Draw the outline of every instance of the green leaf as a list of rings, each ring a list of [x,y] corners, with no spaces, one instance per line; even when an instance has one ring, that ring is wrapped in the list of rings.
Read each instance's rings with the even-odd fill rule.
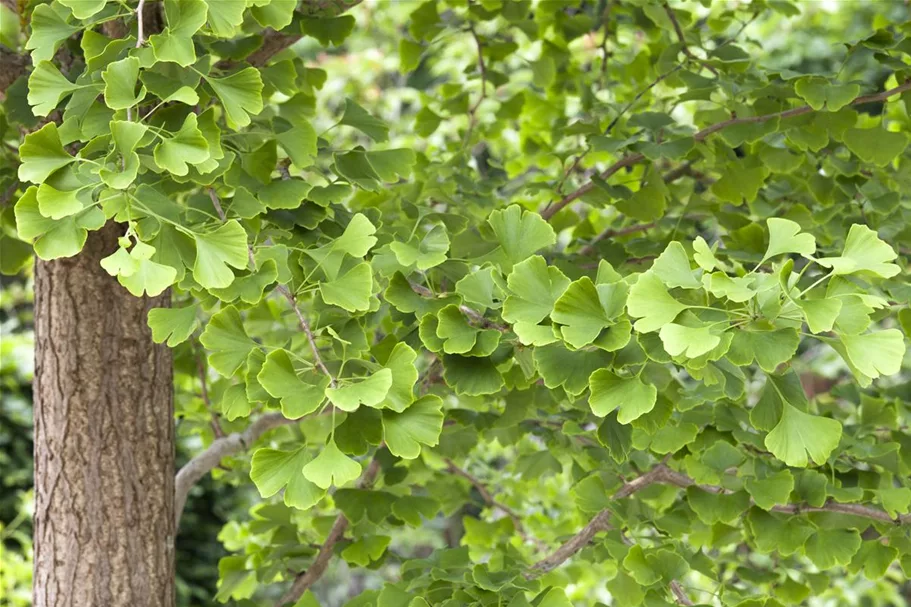
[[[282,414],[289,419],[297,419],[316,411],[324,400],[324,393],[329,382],[328,378],[313,370],[298,373],[293,364],[288,352],[282,349],[276,349],[269,353],[256,377],[257,381],[272,397],[281,399]]]
[[[477,396],[497,393],[504,385],[503,377],[489,358],[471,357],[466,357],[455,355],[447,355],[443,357],[444,377],[446,383],[459,395]]]
[[[805,543],[804,552],[818,569],[825,570],[838,566],[845,566],[849,564],[855,554],[859,549],[862,541],[858,531],[854,529],[817,529]]]
[[[556,267],[549,267],[543,257],[536,255],[514,265],[506,280],[510,293],[503,302],[503,318],[512,324],[519,322],[537,324],[550,314],[557,300],[570,284],[570,280]]]
[[[158,61],[175,63],[186,68],[196,62],[196,55],[194,47],[194,34],[206,23],[208,6],[204,0],[165,0],[164,4],[167,26],[162,33],[149,36],[149,42]]]
[[[336,305],[350,312],[365,311],[370,308],[370,299],[373,287],[373,281],[370,263],[362,262],[353,267],[337,279],[319,283],[319,291],[324,302],[329,305]]]
[[[687,502],[702,522],[709,525],[713,525],[717,523],[732,524],[749,508],[750,498],[746,492],[740,491],[733,493],[712,493],[693,486],[686,489]]]
[[[884,509],[892,518],[896,518],[900,515],[909,513],[911,510],[911,488],[903,487],[892,487],[890,488],[880,489],[878,493]]]
[[[778,218],[769,218],[767,222],[769,233],[769,245],[763,258],[763,262],[775,256],[788,253],[796,253],[806,257],[812,256],[816,250],[816,241],[812,234],[801,233],[799,224],[790,220]]]
[[[502,280],[498,271],[492,267],[488,267],[468,274],[457,282],[455,286],[455,292],[468,304],[472,304],[479,307],[482,312],[487,309],[497,309],[501,307],[504,296],[501,286]]]
[[[415,459],[420,453],[423,445],[430,447],[437,445],[442,429],[444,418],[442,410],[442,401],[439,397],[432,395],[427,395],[416,401],[401,413],[385,409],[383,413],[384,440],[389,450],[392,454],[405,459]]]
[[[224,377],[232,377],[246,361],[251,351],[257,347],[255,342],[248,336],[245,330],[239,312],[232,306],[228,306],[212,316],[200,338],[200,342],[209,352],[208,356],[209,364]]]
[[[420,58],[423,52],[423,47],[418,43],[402,38],[399,43],[400,72],[405,73],[413,71],[420,65]]]
[[[788,470],[782,470],[763,479],[747,478],[743,487],[748,491],[757,505],[764,510],[771,510],[774,506],[788,503],[790,494],[794,488],[794,478]]]
[[[842,347],[837,349],[849,364],[854,372],[863,376],[857,379],[876,379],[882,376],[890,376],[900,372],[905,351],[904,337],[900,330],[894,329],[887,330],[857,335],[839,334],[838,338]]]
[[[104,97],[105,103],[110,109],[117,110],[127,109],[136,105],[145,97],[146,91],[145,87],[141,88],[138,95],[135,90],[139,75],[140,61],[135,57],[128,57],[118,61],[110,63],[101,75],[105,83],[104,90]]]
[[[18,176],[20,180],[39,184],[45,182],[50,175],[59,169],[72,163],[76,159],[65,151],[61,142],[56,124],[51,122],[38,130],[26,135],[18,150],[21,163],[18,170]]]
[[[780,421],[766,437],[764,443],[773,455],[790,466],[799,467],[806,467],[808,463],[808,456],[818,465],[824,464],[838,444],[842,433],[842,425],[836,420],[811,415],[800,410],[785,401]]]
[[[414,266],[423,271],[432,268],[445,262],[450,245],[450,241],[444,225],[436,225],[419,240],[413,239],[408,243],[395,241],[390,243],[390,247],[399,263],[403,266]]]
[[[804,517],[797,517],[790,514],[784,515],[779,515],[767,512],[757,508],[753,508],[746,519],[751,531],[753,539],[759,551],[765,553],[777,552],[783,556],[788,556],[793,554],[803,547],[806,540],[813,534],[814,528]]]
[[[200,164],[210,158],[208,142],[198,128],[197,117],[192,111],[186,117],[181,128],[170,137],[162,137],[160,143],[154,148],[154,155],[155,163],[163,169],[175,175],[182,176],[187,175],[189,171],[188,164]]]
[[[239,418],[245,418],[249,416],[252,410],[252,404],[248,398],[244,384],[234,384],[224,390],[219,407],[222,414],[229,421],[233,421]]]
[[[747,167],[740,162],[733,162],[726,165],[725,169],[720,179],[712,185],[711,190],[720,200],[736,205],[740,205],[745,202],[750,203],[755,200],[769,173],[769,169],[763,166],[753,167]]]
[[[507,262],[503,267],[504,271],[510,269],[516,264],[524,260],[539,250],[552,246],[556,241],[556,236],[553,229],[540,215],[527,211],[515,204],[506,209],[492,212],[487,220],[494,233]]]
[[[249,67],[223,78],[217,78],[210,76],[205,76],[205,80],[211,87],[221,102],[225,112],[225,118],[229,127],[235,131],[250,124],[252,116],[259,114],[263,107],[262,96],[263,83],[259,71],[255,68]]]
[[[892,247],[877,236],[876,232],[861,224],[853,224],[850,229],[847,237],[842,255],[838,257],[829,257],[818,259],[818,263],[824,267],[831,268],[833,276],[854,274],[867,275],[873,275],[883,278],[889,278],[899,273],[901,268],[891,262],[898,256]]]
[[[361,405],[377,407],[386,399],[393,382],[392,369],[384,368],[356,382],[348,383],[336,388],[326,388],[325,393],[327,398],[339,409],[350,412],[355,410]]]
[[[327,489],[332,486],[340,487],[355,480],[360,476],[362,469],[360,464],[340,451],[334,440],[329,440],[318,456],[303,467],[303,474],[306,479],[322,489]]]
[[[418,369],[414,366],[418,355],[409,345],[400,342],[396,344],[384,364],[385,368],[390,370],[392,377],[392,384],[384,399],[378,406],[398,412],[404,411],[414,400],[414,387],[419,378]]]
[[[674,299],[668,292],[661,280],[652,273],[648,272],[640,275],[638,280],[630,289],[627,306],[630,316],[640,319],[634,323],[635,330],[642,333],[647,333],[657,331],[674,320],[687,306]]]
[[[215,35],[220,38],[233,38],[238,28],[243,22],[243,15],[246,8],[246,2],[227,2],[216,0],[207,0],[207,22],[209,27]]]
[[[448,354],[464,354],[470,352],[475,345],[478,335],[478,330],[469,325],[458,305],[448,305],[440,310],[437,315],[438,321],[436,332],[437,336],[442,340],[442,350]]]
[[[43,216],[56,220],[76,214],[83,210],[85,206],[82,201],[84,189],[68,190],[62,191],[55,188],[46,181],[38,187],[37,194],[38,208]]]
[[[322,46],[327,47],[331,44],[339,47],[354,30],[356,22],[354,17],[350,15],[342,15],[334,17],[322,17],[318,19],[311,19],[307,18],[301,19],[301,29],[302,33],[316,38]]]
[[[303,510],[307,510],[318,503],[327,492],[304,477],[303,470],[309,456],[305,446],[293,451],[283,451],[267,448],[262,448],[253,453],[250,476],[262,497],[267,498],[284,489],[283,500],[286,505]]]
[[[800,336],[797,330],[788,328],[776,329],[761,326],[757,326],[755,331],[753,327],[749,326],[734,332],[730,348],[727,353],[727,358],[734,364],[740,366],[747,366],[755,360],[764,371],[772,373],[782,364],[792,359],[796,352],[800,342]]]
[[[245,231],[238,221],[231,219],[217,229],[207,234],[195,234],[196,250],[196,259],[193,270],[193,277],[201,285],[206,288],[225,288],[233,282],[235,276],[228,266],[240,269],[246,268],[248,264],[247,236]]]
[[[799,300],[795,302],[802,311],[811,332],[816,333],[824,333],[832,330],[834,324],[840,313],[842,306],[842,300],[833,298],[824,298],[820,299],[813,299]]]
[[[412,168],[416,161],[416,157],[414,151],[409,149],[389,149],[387,150],[366,152],[367,159],[381,180],[390,183],[394,183],[400,179],[404,179],[410,176]]]
[[[799,96],[805,100],[813,109],[818,111],[824,108],[829,111],[835,112],[851,103],[858,95],[860,91],[860,86],[856,84],[849,84],[833,83],[824,78],[811,76],[798,79],[795,84],[795,90]]]
[[[104,214],[96,208],[88,209],[76,215],[72,215],[58,221],[47,218],[40,213],[37,198],[37,188],[33,186],[27,189],[16,205],[14,210],[19,237],[26,240],[34,239],[33,246],[39,258],[46,260],[72,256],[80,252],[87,238],[87,227],[98,230],[105,222]]]
[[[30,74],[28,82],[28,100],[36,116],[46,116],[53,111],[64,97],[83,88],[71,82],[49,61],[41,61]]]
[[[26,50],[32,50],[32,62],[35,64],[52,59],[63,41],[82,29],[82,25],[73,25],[68,22],[67,11],[61,9],[53,4],[37,4],[32,12],[30,22],[31,34],[25,46]],[[87,4],[91,6],[100,0],[90,0]],[[69,0],[74,3],[79,0]]]
[[[158,344],[167,340],[167,345],[172,348],[187,340],[198,326],[197,308],[194,304],[183,308],[154,308],[149,310],[147,323],[151,330],[153,341]]]
[[[697,289],[702,287],[702,283],[695,277],[690,265],[689,259],[681,243],[675,241],[670,243],[664,251],[654,262],[650,271],[668,287],[678,287],[690,289]]]
[[[591,395],[589,401],[592,411],[601,418],[616,410],[618,411],[617,419],[622,424],[627,424],[652,410],[657,400],[657,389],[653,386],[645,383],[638,377],[620,378],[608,369],[600,369],[591,374],[590,381]]]
[[[580,348],[593,342],[604,328],[611,326],[622,312],[626,301],[628,290],[626,283],[622,282],[595,285],[589,277],[583,277],[570,285],[555,303],[551,317],[555,322],[562,324],[561,331],[564,339],[575,348]]]
[[[843,139],[846,146],[863,161],[883,168],[889,164],[905,150],[908,144],[908,137],[903,133],[893,132],[880,128],[863,129],[859,128],[851,128],[845,132]]]
[[[291,128],[276,135],[275,137],[278,143],[285,151],[296,167],[307,168],[313,164],[318,153],[317,142],[317,134],[309,122],[303,121]]]
[[[382,536],[372,535],[366,537],[360,538],[345,548],[342,552],[342,558],[349,563],[363,567],[369,566],[371,562],[379,560],[385,552],[388,545],[391,540],[391,536]]]
[[[688,358],[696,358],[711,351],[721,343],[721,336],[712,331],[711,325],[693,327],[673,323],[664,325],[660,330],[659,335],[665,350],[672,356],[684,355]]]
[[[159,295],[176,281],[177,272],[173,267],[157,263],[150,259],[155,252],[155,248],[142,242],[137,242],[130,251],[129,255],[135,262],[135,266],[126,273],[121,272],[117,276],[119,282],[134,296],[140,297],[146,294],[151,297]]]
[[[376,142],[381,143],[388,140],[389,127],[381,120],[373,116],[350,98],[346,100],[343,117],[338,124],[354,127],[367,135]]]
[[[292,22],[297,2],[289,1],[273,0],[269,2],[262,2],[254,3],[250,10],[251,14],[258,23],[264,27],[269,27],[277,31],[283,29]]]

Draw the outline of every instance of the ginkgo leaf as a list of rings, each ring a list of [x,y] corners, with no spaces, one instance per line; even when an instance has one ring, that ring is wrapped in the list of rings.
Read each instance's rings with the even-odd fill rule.
[[[404,266],[414,266],[421,270],[427,270],[441,264],[446,261],[450,243],[445,227],[441,225],[436,225],[419,240],[415,239],[406,243],[395,241],[389,244],[399,263]]]
[[[506,261],[505,270],[511,269],[513,265],[524,260],[539,250],[552,246],[556,241],[556,236],[554,230],[540,215],[527,211],[516,205],[512,205],[506,209],[495,211],[489,215],[488,222],[496,237]]]
[[[206,76],[206,81],[212,88],[224,107],[227,124],[232,129],[237,130],[250,124],[251,116],[259,114],[263,107],[262,96],[263,84],[260,72],[255,68],[249,67],[222,78]]]
[[[788,253],[795,253],[808,257],[814,254],[816,250],[816,241],[812,234],[801,233],[800,225],[788,219],[776,218],[769,218],[767,222],[769,233],[769,244],[762,261],[765,261],[775,256]]]
[[[785,401],[780,421],[766,437],[764,443],[773,455],[790,466],[799,467],[807,467],[808,457],[818,465],[824,464],[838,444],[842,433],[842,426],[837,420],[816,416],[801,411]]]
[[[691,268],[689,259],[681,243],[675,241],[670,243],[664,251],[654,262],[650,271],[668,287],[680,287],[690,289],[698,289],[703,285],[696,277]]]
[[[196,61],[193,36],[206,22],[208,6],[204,0],[165,0],[164,4],[167,26],[163,32],[149,37],[149,42],[158,61],[173,62],[183,67],[188,67]]]
[[[36,65],[43,61],[52,59],[63,41],[82,29],[81,24],[71,24],[68,19],[67,10],[53,4],[39,4],[34,7],[30,17],[31,34],[24,48],[32,51],[32,62]],[[93,7],[101,0],[89,0],[87,7]],[[74,3],[80,0],[67,0]]]
[[[319,290],[323,300],[326,304],[339,306],[350,312],[363,311],[370,309],[370,297],[372,293],[373,285],[371,267],[369,263],[364,262],[356,265],[337,279],[319,283]]]
[[[564,338],[573,348],[579,348],[589,344],[595,340],[603,329],[609,327],[621,313],[626,302],[628,291],[627,283],[621,282],[595,285],[589,277],[583,277],[569,285],[555,303],[551,317],[555,322],[562,324],[561,331]]]
[[[37,116],[46,116],[53,111],[64,97],[82,88],[71,82],[49,61],[41,61],[29,75],[29,84],[28,101]]]
[[[711,272],[717,268],[722,268],[722,264],[716,258],[713,250],[701,236],[697,236],[693,243],[694,254],[693,258],[697,265],[707,272]]]
[[[272,397],[281,399],[282,414],[289,419],[297,419],[316,411],[324,400],[324,395],[329,379],[324,375],[312,372],[299,373],[294,367],[288,352],[282,349],[276,349],[268,354],[257,376],[257,381]],[[302,374],[307,377],[306,381],[302,378]]]
[[[284,451],[268,448],[260,448],[252,456],[250,477],[263,497],[271,497],[284,488],[283,500],[286,505],[303,510],[307,510],[318,503],[326,493],[325,488],[321,488],[306,478],[303,471],[309,457],[306,446],[293,451]]]
[[[306,479],[322,489],[327,489],[331,486],[340,487],[355,480],[360,476],[362,468],[356,461],[342,453],[334,441],[330,440],[322,449],[318,456],[303,467],[303,474]]]
[[[437,322],[436,334],[442,341],[442,350],[448,354],[464,354],[471,351],[475,345],[478,337],[478,330],[470,325],[460,309],[458,305],[448,305],[440,310],[437,315]]]
[[[861,224],[853,224],[850,229],[846,239],[844,249],[841,256],[821,258],[817,260],[820,265],[831,268],[833,275],[863,274],[870,274],[884,278],[889,278],[899,273],[900,267],[890,262],[897,258],[897,254],[893,248],[879,238],[876,232]]]
[[[638,318],[634,325],[635,330],[642,333],[657,331],[674,320],[687,306],[673,298],[659,278],[653,274],[647,272],[639,276],[638,280],[630,289],[626,307],[631,317]]]
[[[61,142],[56,123],[50,122],[38,130],[26,135],[19,149],[20,164],[18,170],[18,176],[20,180],[39,184],[45,182],[53,172],[74,162],[75,158],[65,151]]]
[[[905,150],[909,142],[907,135],[903,133],[888,131],[881,128],[852,128],[845,132],[843,139],[846,146],[855,154],[865,162],[874,164],[878,166],[886,166]]]
[[[608,369],[599,369],[590,376],[590,384],[591,394],[589,402],[593,412],[600,417],[604,417],[614,410],[618,410],[618,421],[622,424],[627,424],[650,411],[654,408],[657,398],[657,390],[654,386],[644,383],[638,377],[620,378]]]
[[[239,313],[233,306],[228,306],[212,316],[200,338],[200,342],[209,352],[208,360],[211,366],[224,377],[231,377],[246,361],[251,351],[256,347],[256,343],[248,336]]]
[[[418,354],[408,345],[400,342],[394,346],[383,366],[391,371],[392,383],[384,399],[378,406],[400,412],[406,409],[414,400],[414,387],[418,380],[419,376],[415,363]]]
[[[860,91],[860,86],[856,84],[833,83],[824,78],[811,76],[798,79],[795,83],[795,91],[815,110],[820,110],[824,108],[829,111],[835,112],[847,105],[857,97]]]
[[[201,285],[206,288],[225,288],[233,282],[235,276],[228,266],[240,269],[246,268],[248,264],[248,258],[246,232],[237,220],[232,219],[212,232],[195,235],[196,247],[196,259],[193,271],[193,277]]]
[[[392,370],[388,368],[383,368],[365,378],[359,378],[358,381],[353,381],[336,388],[329,387],[325,391],[326,397],[338,408],[344,411],[354,411],[361,405],[376,407],[383,403],[393,384]]]
[[[442,410],[442,402],[439,397],[432,395],[427,395],[416,401],[404,411],[399,413],[387,409],[383,411],[383,418],[384,440],[389,450],[392,454],[405,459],[414,459],[421,453],[422,445],[432,447],[437,445],[442,429],[444,417]]]
[[[712,326],[692,327],[674,323],[663,325],[659,332],[659,335],[666,351],[672,356],[684,355],[689,358],[696,358],[711,351],[721,343],[721,336],[712,331]]]
[[[823,298],[819,299],[805,299],[794,301],[803,313],[810,331],[814,333],[824,333],[832,330],[835,322],[838,317],[842,307],[842,300],[834,298]]]
[[[131,249],[129,254],[137,263],[130,273],[118,275],[118,281],[134,296],[140,297],[146,294],[151,297],[159,295],[172,284],[176,281],[177,272],[173,267],[152,261],[151,257],[155,252],[155,248],[142,242],[137,242]]]
[[[507,279],[507,285],[510,293],[503,302],[503,318],[512,323],[524,323],[536,325],[550,314],[557,300],[569,286],[570,281],[559,268],[548,266],[543,257],[535,255],[514,265]]]
[[[862,541],[857,529],[828,529],[822,528],[816,530],[805,543],[804,550],[806,556],[821,570],[826,570],[838,566],[845,566],[849,564],[852,558],[861,546]]]
[[[903,334],[898,329],[888,329],[881,331],[857,335],[839,334],[838,338],[843,348],[843,355],[854,369],[870,379],[875,379],[881,376],[890,376],[899,372],[906,349]]]
[[[225,38],[229,38],[233,37],[237,29],[243,22],[243,15],[247,6],[245,2],[227,2],[216,0],[207,0],[207,25],[217,37]]]
[[[504,292],[501,286],[503,282],[499,271],[493,267],[488,267],[468,274],[457,282],[455,286],[455,291],[467,303],[478,307],[480,312],[490,309],[497,309],[501,307],[504,296]]]
[[[188,174],[189,170],[188,164],[200,164],[210,158],[208,142],[198,127],[196,114],[189,112],[186,117],[180,129],[170,137],[162,137],[160,142],[154,149],[153,155],[156,165],[175,175],[182,176]]]
[[[188,339],[198,326],[197,308],[194,304],[183,308],[154,308],[149,310],[147,322],[151,330],[153,341],[161,343],[167,340],[167,345],[172,348]]]
[[[765,510],[771,510],[774,506],[788,503],[790,495],[794,488],[794,478],[789,470],[783,470],[762,479],[747,478],[743,486],[753,498],[754,502],[761,508]]]
[[[744,366],[749,365],[755,360],[764,371],[773,372],[782,364],[790,360],[796,352],[800,342],[800,336],[796,330],[787,328],[777,329],[770,325],[764,326],[747,326],[739,330],[735,331],[731,344],[726,356],[735,365]]]
[[[252,410],[252,404],[247,395],[244,384],[233,384],[227,388],[223,392],[219,408],[222,414],[229,421],[233,421],[239,418],[243,418],[248,417]]]
[[[146,91],[144,86],[137,94],[135,88],[138,80],[140,65],[139,59],[131,56],[118,61],[110,63],[102,73],[102,78],[105,82],[104,93],[105,104],[111,109],[116,110],[126,109],[136,105],[145,97]]]
[[[388,140],[389,127],[381,120],[373,116],[357,103],[350,99],[346,99],[344,111],[340,124],[351,126],[361,131],[375,141],[381,143]]]

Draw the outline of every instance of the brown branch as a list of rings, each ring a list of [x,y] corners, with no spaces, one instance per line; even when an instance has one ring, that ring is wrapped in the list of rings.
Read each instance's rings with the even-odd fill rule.
[[[339,514],[336,519],[326,539],[319,549],[317,556],[311,565],[305,571],[298,574],[290,587],[275,604],[275,607],[281,607],[287,604],[296,602],[313,584],[321,578],[333,556],[335,546],[343,537],[348,527],[349,523],[343,514]],[[362,475],[357,484],[358,488],[368,488],[372,486],[379,472],[380,466],[378,459],[374,459]]]
[[[228,435],[213,441],[206,450],[194,457],[178,471],[175,480],[175,515],[178,526],[190,489],[209,472],[218,466],[221,460],[225,457],[239,453],[245,450],[267,431],[286,424],[295,423],[301,420],[291,420],[286,418],[280,413],[271,413],[261,417],[251,424],[245,431]]]
[[[469,23],[469,30],[476,44],[478,59],[478,66],[481,78],[481,93],[479,98],[469,110],[469,113],[473,115],[479,106],[486,97],[487,79],[487,74],[486,65],[483,56],[483,45],[474,27],[473,23]]]
[[[698,142],[702,142],[709,136],[728,127],[741,124],[757,124],[776,119],[786,119],[810,113],[815,111],[811,106],[806,105],[786,110],[764,115],[734,118],[711,125],[697,132],[693,137]],[[561,210],[590,191],[594,188],[594,182],[590,182],[577,189],[552,206],[544,210],[541,214],[545,219],[550,219]],[[859,105],[876,102],[885,101],[890,97],[900,94],[911,89],[911,80],[900,85],[879,93],[861,96],[853,100],[849,105]],[[646,159],[643,153],[633,153],[622,157],[599,174],[600,179],[605,180],[624,168],[632,166]]]
[[[674,12],[666,1],[663,6],[666,13],[676,33],[678,39],[682,47],[682,51],[687,57],[703,66],[717,76],[718,72],[715,68],[705,62],[694,55],[687,44],[684,33]]]
[[[686,606],[692,606],[694,604],[688,596],[680,583],[676,580],[672,580],[669,584],[670,589],[676,598],[678,604]]]
[[[556,568],[587,546],[598,532],[610,529],[610,509],[604,509],[593,517],[589,523],[552,553],[532,566],[526,575],[530,578],[538,577]],[[732,491],[716,486],[698,484],[685,474],[670,469],[663,462],[658,464],[649,471],[621,486],[613,495],[612,499],[617,500],[625,498],[653,484],[665,484],[685,488],[693,486],[711,493],[732,493]],[[818,512],[831,512],[856,516],[887,523],[902,525],[911,525],[911,514],[905,514],[893,519],[886,511],[871,507],[855,504],[841,504],[829,500],[821,507],[797,504],[775,505],[771,510],[775,512],[798,514]]]

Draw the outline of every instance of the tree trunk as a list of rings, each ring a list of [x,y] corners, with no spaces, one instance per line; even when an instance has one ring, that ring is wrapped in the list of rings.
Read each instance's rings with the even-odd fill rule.
[[[167,347],[154,344],[145,320],[150,308],[169,304],[168,293],[157,298],[134,298],[100,267],[99,260],[113,252],[124,227],[111,222],[100,231],[90,233],[83,252],[73,258],[37,263],[35,285],[36,374],[35,379],[35,503],[34,607],[173,607],[175,600],[174,575],[174,441],[171,355]]]

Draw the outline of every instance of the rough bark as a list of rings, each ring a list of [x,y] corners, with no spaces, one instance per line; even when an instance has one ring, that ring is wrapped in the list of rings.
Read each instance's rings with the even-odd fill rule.
[[[34,607],[170,607],[174,605],[174,442],[171,355],[166,347],[153,344],[145,319],[149,308],[168,304],[168,294],[157,298],[134,298],[99,266],[99,260],[114,251],[124,228],[111,222],[100,231],[91,233],[82,253],[72,258],[36,264],[35,488]]]

